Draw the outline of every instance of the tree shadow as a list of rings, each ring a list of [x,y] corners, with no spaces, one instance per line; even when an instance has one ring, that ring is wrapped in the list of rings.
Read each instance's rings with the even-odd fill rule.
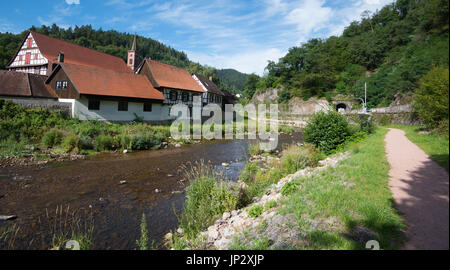
[[[405,221],[408,227],[407,236],[409,240],[404,248],[409,249],[449,249],[449,177],[447,172],[434,161],[428,159],[413,171],[409,172],[409,177],[400,180],[403,186],[398,188],[407,196],[401,196],[395,203],[395,207],[404,215]]]

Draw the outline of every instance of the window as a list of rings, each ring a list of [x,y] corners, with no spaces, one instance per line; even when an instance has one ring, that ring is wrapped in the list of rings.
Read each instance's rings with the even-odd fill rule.
[[[100,100],[89,100],[88,103],[88,109],[91,110],[99,110],[100,108]]]
[[[212,102],[214,101],[214,97],[211,93],[209,96],[209,101]]]
[[[118,111],[128,111],[128,102],[124,101],[119,101],[118,104]]]
[[[25,64],[30,64],[31,57],[31,53],[26,53],[25,62]]]
[[[68,88],[68,82],[66,81],[56,81],[56,89],[59,90],[64,90]]]
[[[19,57],[19,61],[22,61],[23,60],[23,56],[21,54]]]
[[[152,103],[148,102],[145,102],[143,106],[143,111],[146,112],[151,112],[152,110]]]
[[[133,65],[133,59],[131,57],[129,60],[129,65]]]
[[[34,59],[37,60],[38,58],[38,54],[33,55],[35,56]]]
[[[177,92],[175,91],[171,91],[170,94],[170,100],[172,101],[176,101],[177,99]]]
[[[189,94],[187,92],[183,92],[182,95],[182,100],[183,102],[187,102],[189,99]]]
[[[30,38],[28,38],[27,43],[27,47],[30,48],[32,47],[32,39]]]

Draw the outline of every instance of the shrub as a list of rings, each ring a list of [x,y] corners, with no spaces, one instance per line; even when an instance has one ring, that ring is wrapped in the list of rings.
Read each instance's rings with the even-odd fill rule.
[[[314,114],[305,127],[303,133],[303,137],[305,141],[314,145],[324,152],[328,153],[332,150],[337,148],[340,145],[345,142],[349,134],[348,123],[347,119],[342,115],[336,112],[332,111],[326,112],[319,112]]]
[[[263,206],[259,205],[254,205],[249,209],[248,213],[250,217],[255,218],[259,217],[263,212]]]
[[[81,149],[87,150],[94,149],[94,141],[91,137],[87,136],[81,136],[83,137],[79,137],[79,140],[78,145],[80,149]]]
[[[66,153],[68,153],[74,150],[78,151],[79,149],[79,137],[76,135],[70,135],[66,137],[63,142],[63,146]]]
[[[307,167],[312,167],[316,166],[319,160],[318,155],[318,151],[311,145],[308,144],[302,147],[296,145],[292,145],[283,151],[281,159],[281,166],[283,170],[286,174],[290,174]]]
[[[48,147],[52,147],[60,144],[62,140],[63,136],[63,133],[60,131],[56,129],[52,129],[47,132],[44,135],[42,139],[42,143],[46,146]]]
[[[437,128],[442,120],[449,119],[449,106],[448,102],[449,98],[449,70],[442,67],[435,67],[419,80],[419,87],[416,91],[414,98],[413,105],[417,112],[419,117],[425,126],[429,129]]]
[[[99,151],[112,150],[113,148],[113,139],[111,136],[105,135],[100,135],[96,137],[94,141],[95,147],[96,150]]]
[[[359,120],[360,130],[361,132],[365,132],[369,134],[372,134],[374,130],[374,128],[373,117],[369,114],[362,114],[364,115],[360,115]]]
[[[287,196],[294,193],[299,190],[300,190],[300,184],[292,181],[287,183],[282,187],[281,194]]]

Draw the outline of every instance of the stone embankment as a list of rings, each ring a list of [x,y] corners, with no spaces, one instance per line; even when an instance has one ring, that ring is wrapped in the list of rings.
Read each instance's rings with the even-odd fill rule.
[[[219,219],[205,231],[201,232],[198,241],[202,242],[201,246],[207,249],[212,249],[227,250],[232,243],[235,236],[238,236],[246,230],[252,232],[256,231],[258,227],[264,224],[266,227],[267,236],[273,248],[282,248],[289,244],[290,239],[295,239],[298,234],[295,229],[289,228],[288,224],[294,223],[293,216],[287,215],[281,215],[277,213],[277,207],[273,207],[264,211],[259,217],[255,218],[249,215],[249,210],[256,205],[266,208],[267,202],[278,202],[282,197],[281,191],[284,185],[294,179],[301,177],[311,176],[328,167],[336,167],[338,162],[349,157],[348,153],[341,153],[321,161],[319,167],[302,169],[283,178],[276,184],[272,185],[262,197],[258,198],[253,198],[253,203],[242,209],[232,211],[223,213],[222,217]],[[179,228],[178,232],[183,232]],[[245,183],[241,183],[245,187]]]

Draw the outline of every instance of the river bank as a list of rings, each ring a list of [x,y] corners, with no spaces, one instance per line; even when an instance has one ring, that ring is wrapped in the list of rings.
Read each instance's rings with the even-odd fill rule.
[[[299,170],[293,174],[289,174],[267,188],[259,197],[252,199],[252,203],[243,208],[224,213],[207,228],[192,239],[186,238],[184,230],[178,230],[166,236],[169,246],[175,249],[364,249],[369,240],[377,241],[381,249],[398,249],[404,241],[403,229],[404,225],[397,211],[392,204],[392,195],[388,189],[389,167],[384,152],[384,137],[387,129],[379,128],[373,134],[369,135],[361,141],[348,144],[341,152],[321,161],[322,166]]]
[[[0,248],[5,249],[48,249],[52,247],[52,237],[60,233],[59,226],[57,231],[53,229],[54,222],[62,219],[56,215],[56,208],[65,210],[70,206],[70,213],[88,211],[93,218],[94,228],[92,234],[93,242],[92,249],[137,249],[136,240],[140,237],[139,229],[142,213],[146,215],[150,239],[155,241],[156,248],[164,248],[160,244],[164,235],[178,226],[178,220],[173,210],[181,211],[186,184],[183,173],[186,168],[190,168],[195,161],[203,160],[216,168],[216,172],[235,182],[248,159],[248,140],[217,140],[193,144],[186,144],[179,147],[147,151],[135,151],[125,154],[121,151],[92,155],[88,159],[36,166],[0,168],[0,215],[16,215],[17,219],[6,222],[0,222],[0,231],[10,229],[14,226],[19,229],[12,247],[5,243]],[[279,149],[285,145],[302,140],[301,133],[295,132],[291,134],[279,134]],[[71,234],[72,229],[69,224],[61,230]],[[229,163],[226,167],[221,163]]]

